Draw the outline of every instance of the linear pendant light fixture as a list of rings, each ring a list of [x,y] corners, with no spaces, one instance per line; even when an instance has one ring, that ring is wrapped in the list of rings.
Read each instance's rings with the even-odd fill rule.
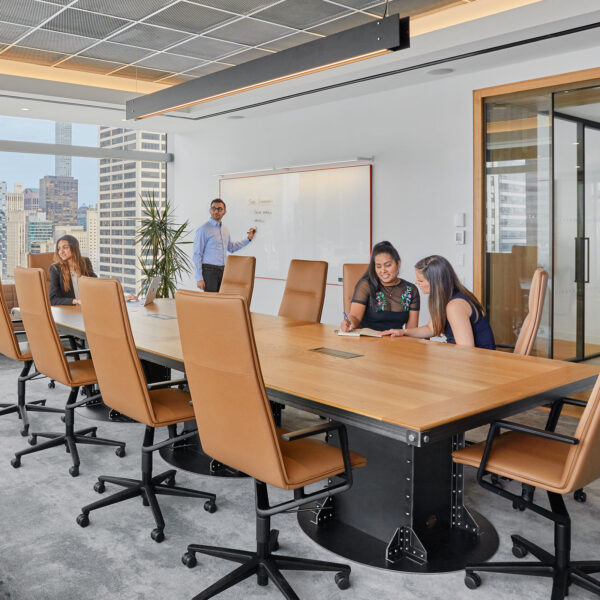
[[[409,18],[394,15],[284,50],[149,94],[127,101],[126,106],[126,118],[135,120],[162,114],[260,87],[362,60],[409,47]]]

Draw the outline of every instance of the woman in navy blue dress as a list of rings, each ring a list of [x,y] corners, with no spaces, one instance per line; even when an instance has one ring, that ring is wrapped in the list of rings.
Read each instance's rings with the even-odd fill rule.
[[[403,329],[390,329],[384,332],[384,335],[428,338],[444,334],[448,343],[495,350],[495,342],[493,333],[480,303],[475,296],[462,285],[450,263],[443,256],[433,255],[420,260],[415,266],[416,274],[416,283],[424,294],[429,294],[429,310],[431,318],[427,325],[419,327]]]

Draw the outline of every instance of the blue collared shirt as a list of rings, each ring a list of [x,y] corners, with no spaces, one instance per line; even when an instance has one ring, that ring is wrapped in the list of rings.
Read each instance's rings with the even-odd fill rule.
[[[197,229],[194,242],[194,248],[193,259],[195,267],[195,271],[196,281],[203,281],[202,268],[202,264],[208,264],[220,266],[224,266],[227,252],[234,253],[249,244],[251,240],[247,239],[237,242],[231,242],[230,233],[227,227],[211,218],[203,225]]]

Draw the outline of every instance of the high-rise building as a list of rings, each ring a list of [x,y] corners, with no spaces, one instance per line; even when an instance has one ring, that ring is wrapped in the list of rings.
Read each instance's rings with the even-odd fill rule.
[[[62,225],[77,225],[78,195],[78,180],[72,177],[62,176],[47,176],[40,180],[40,209],[46,212],[48,220],[52,221],[55,226]]]
[[[99,260],[99,272],[101,276],[119,278],[126,293],[138,293],[141,286],[142,273],[137,263],[141,250],[140,245],[136,243],[137,219],[141,218],[141,196],[145,197],[149,193],[154,193],[155,198],[163,202],[166,200],[166,163],[162,162],[102,159],[99,162],[99,199],[98,206],[100,225]],[[99,127],[99,145],[104,148],[166,152],[166,134],[137,131],[119,128]]]
[[[83,205],[78,207],[77,216],[77,224],[84,227],[85,230],[87,226],[87,216],[86,218],[87,212],[89,207],[87,205]]]
[[[39,188],[27,188],[23,190],[24,198],[24,209],[38,211],[40,208],[40,197]]]
[[[22,184],[14,184],[14,193],[7,193],[6,197],[7,215],[7,244],[6,273],[7,277],[12,277],[16,266],[23,266],[25,263],[25,257],[27,250],[27,217],[34,212],[24,210],[24,197]]]
[[[54,229],[53,223],[46,218],[46,214],[43,212],[33,212],[27,216],[26,221],[27,237],[26,248],[27,252],[31,252],[32,245],[36,243],[52,241]]]
[[[88,239],[88,256],[92,263],[95,272],[98,273],[99,267],[99,211],[92,207],[88,207],[86,214],[86,231]]]
[[[55,122],[55,143],[57,144],[72,145],[72,124],[63,122]],[[71,177],[71,170],[72,160],[71,156],[57,156],[55,158],[55,175],[61,177]]]
[[[6,277],[7,241],[6,237],[7,235],[7,208],[6,204],[7,200],[7,183],[4,181],[0,181],[0,274],[3,278]]]

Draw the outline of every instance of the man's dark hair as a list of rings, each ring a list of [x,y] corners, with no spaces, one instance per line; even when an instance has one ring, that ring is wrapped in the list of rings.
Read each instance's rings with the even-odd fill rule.
[[[212,207],[214,203],[219,203],[223,204],[223,205],[226,210],[226,205],[224,201],[223,200],[219,198],[216,198],[212,200],[210,206]]]

